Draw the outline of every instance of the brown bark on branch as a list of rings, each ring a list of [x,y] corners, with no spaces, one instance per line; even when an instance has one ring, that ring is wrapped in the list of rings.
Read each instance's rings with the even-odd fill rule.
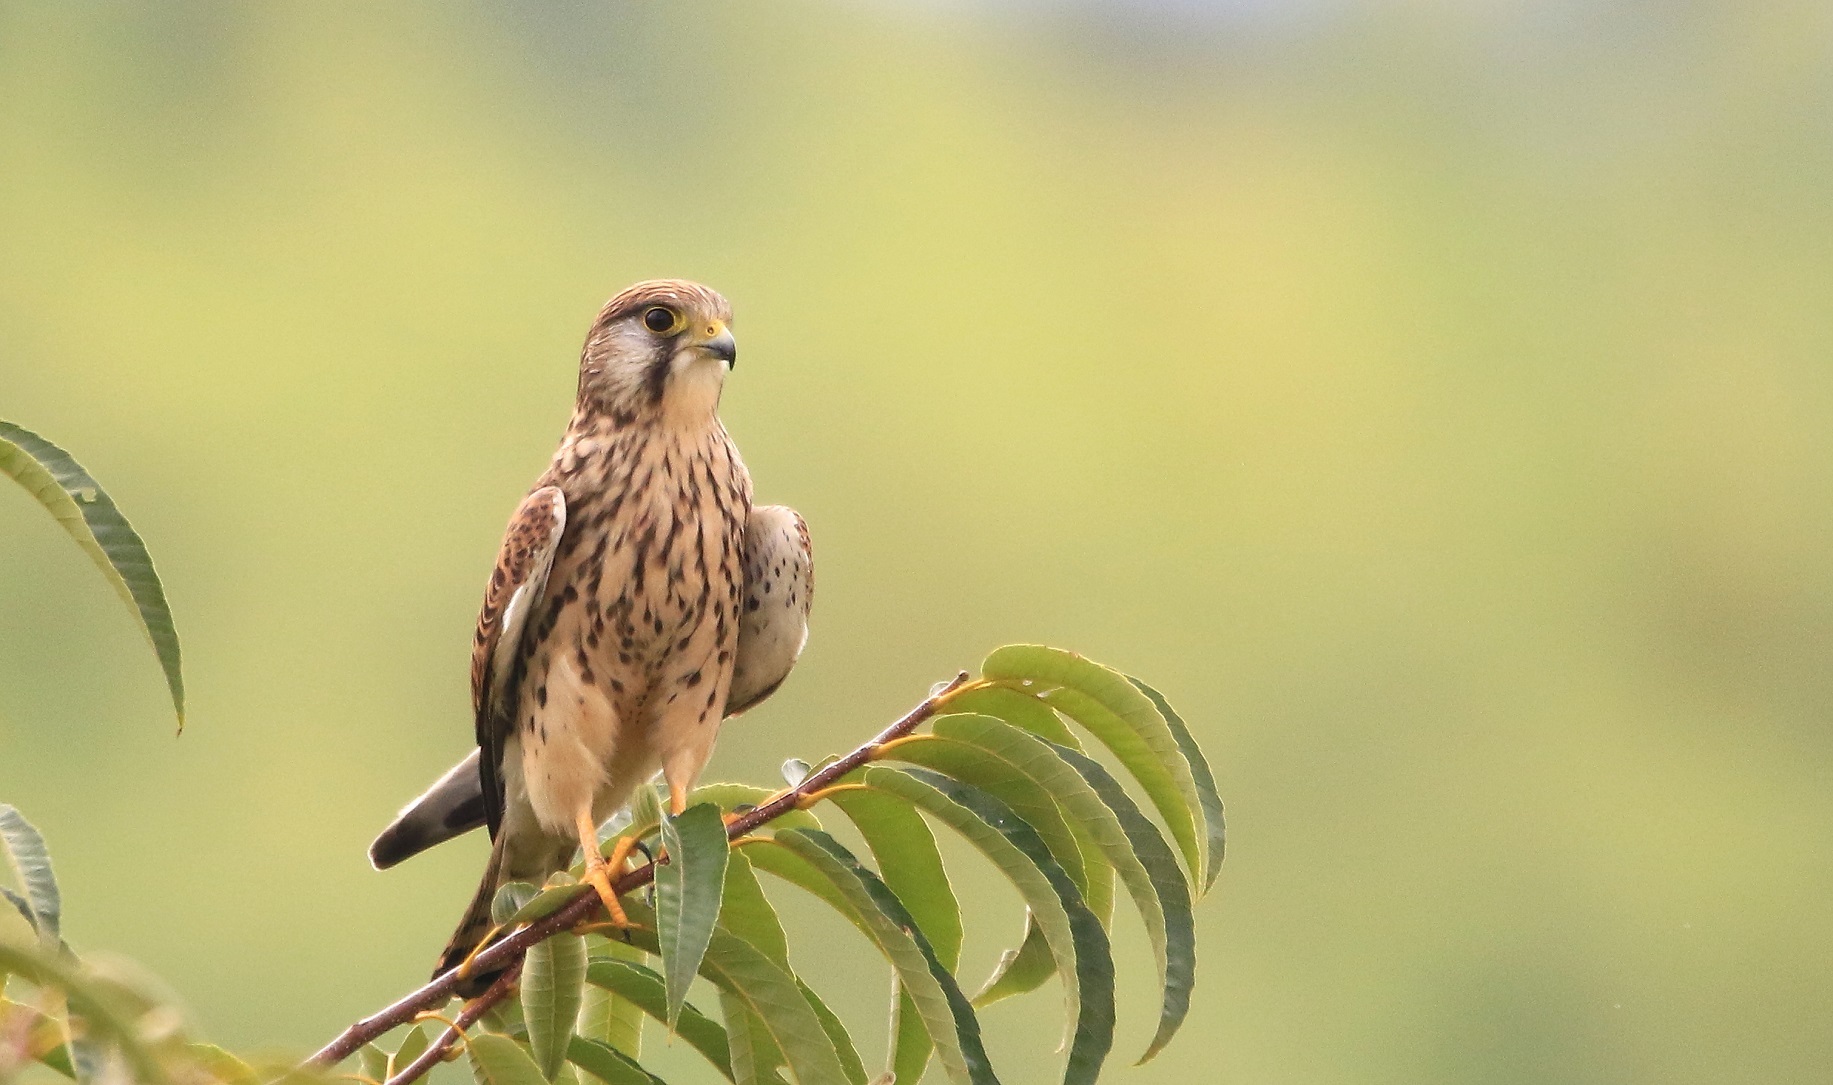
[[[454,1021],[427,1049],[386,1081],[382,1085],[408,1085],[428,1073],[459,1041],[463,1032],[515,989],[521,967],[519,963],[507,970],[481,995],[467,1004]]]
[[[873,759],[877,747],[912,733],[970,681],[963,671],[867,743],[809,775],[798,784],[728,822],[728,839],[735,839],[805,804],[809,798]],[[527,949],[551,936],[581,924],[601,905],[590,886],[582,886],[579,894],[555,912],[511,933],[477,955],[472,962],[473,973],[507,970],[485,993],[467,1003],[457,1021],[466,1028],[514,990],[516,973]],[[352,1024],[306,1062],[307,1066],[329,1069],[386,1033],[449,1001],[461,979],[454,968],[385,1008]],[[458,1031],[449,1028],[418,1058],[385,1085],[408,1085],[436,1064],[460,1039]],[[613,884],[619,896],[639,889],[655,880],[655,862],[623,873]]]

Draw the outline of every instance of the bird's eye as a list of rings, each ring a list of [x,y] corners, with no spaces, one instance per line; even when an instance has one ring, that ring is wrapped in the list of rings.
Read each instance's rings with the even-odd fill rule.
[[[657,306],[647,310],[643,317],[644,326],[650,331],[659,335],[677,331],[682,319],[677,313],[667,307]]]

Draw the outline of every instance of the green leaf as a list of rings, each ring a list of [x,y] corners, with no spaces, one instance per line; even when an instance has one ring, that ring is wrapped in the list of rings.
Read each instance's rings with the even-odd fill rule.
[[[1078,822],[1066,818],[1052,794],[1018,768],[998,758],[988,758],[982,748],[950,738],[947,732],[932,725],[933,735],[895,746],[886,757],[929,768],[987,792],[1012,809],[1015,814],[1038,833],[1054,857],[1072,879],[1091,911],[1106,925],[1112,913],[1114,891],[1112,870]],[[933,722],[938,726],[950,717],[944,715]]]
[[[565,1063],[582,1000],[587,956],[583,939],[579,936],[562,932],[537,943],[527,951],[519,984],[520,999],[531,1052],[544,1077],[552,1081]]]
[[[893,982],[894,997],[891,1021],[891,1049],[888,1055],[888,1070],[894,1082],[915,1082],[920,1080],[927,1068],[934,1046],[913,996],[900,983]]]
[[[844,1024],[811,987],[798,978],[797,982],[805,999],[819,1020],[823,1029],[834,1046],[847,1079],[853,1085],[865,1085],[867,1076],[862,1060]]]
[[[951,972],[958,966],[963,934],[959,907],[933,834],[918,812],[896,798],[868,790],[836,792],[830,799],[858,828],[873,856],[882,879],[910,913],[944,967]]]
[[[933,835],[921,815],[904,802],[881,793],[868,790],[835,792],[830,799],[857,827],[871,851],[882,879],[907,910],[930,944],[941,966],[952,973],[958,967],[963,934],[959,908]],[[900,986],[893,1012],[889,1068],[899,1082],[915,1082],[926,1067],[933,1045],[911,998]]]
[[[1189,888],[1175,856],[1155,825],[1144,816],[1119,782],[1097,762],[1067,747],[1056,746],[999,720],[983,716],[951,715],[935,721],[935,733],[959,740],[1028,776],[1060,803],[1070,820],[1119,874],[1139,912],[1155,956],[1162,993],[1160,1027],[1145,1057],[1149,1059],[1168,1042],[1186,1016],[1194,980],[1195,936]],[[1021,963],[1036,966],[1037,951],[1027,945],[976,998],[977,1007],[1019,991],[1036,973],[1018,967]]]
[[[979,789],[995,797],[1034,830],[1066,873],[1085,896],[1089,878],[1075,836],[1050,794],[1005,762],[987,757],[983,751],[971,745],[942,736],[940,732],[896,745],[884,755],[888,759],[897,760],[927,768]]]
[[[668,1024],[672,1030],[691,982],[697,973],[719,917],[729,848],[725,827],[717,805],[699,803],[678,815],[663,818],[662,839],[667,861],[658,868],[656,878],[657,933],[668,998]]]
[[[759,849],[759,865],[831,902],[870,938],[889,961],[935,1046],[937,1056],[951,1080],[965,1085],[992,1085],[997,1082],[982,1044],[978,1020],[968,1002],[905,907],[879,877],[863,866],[847,849],[825,833],[807,830],[789,830],[775,834],[773,846]]]
[[[951,826],[993,862],[1013,882],[1036,917],[1064,980],[1069,1053],[1065,1085],[1093,1082],[1112,1044],[1114,1023],[1114,975],[1110,944],[1099,920],[1086,906],[1075,886],[1035,832],[1000,801],[981,790],[927,770],[872,767],[863,776],[868,786],[900,795]]]
[[[793,976],[746,941],[722,929],[715,929],[699,972],[722,990],[738,996],[748,1010],[757,1016],[781,1050],[799,1085],[840,1085],[846,1081],[836,1051],[800,991]],[[628,933],[632,942],[651,953],[660,954],[659,944],[652,933],[656,917],[648,906],[638,901],[626,901],[626,911],[636,924]],[[729,1037],[736,1048],[737,1039]]]
[[[523,907],[540,894],[541,890],[531,883],[522,881],[512,881],[500,886],[492,898],[491,914],[492,922],[499,926],[508,927]]]
[[[191,1042],[186,1045],[187,1052],[195,1063],[222,1085],[261,1085],[261,1076],[243,1060],[220,1046],[201,1042]],[[381,1052],[372,1045],[366,1045],[364,1063],[368,1065],[368,1051]]]
[[[1151,700],[1171,729],[1180,748],[1190,765],[1200,798],[1207,839],[1207,867],[1202,884],[1205,893],[1211,888],[1219,873],[1225,852],[1225,827],[1224,808],[1211,767],[1185,722],[1159,692],[1139,679],[1129,675],[1128,680]]]
[[[759,1085],[781,1078],[774,1072],[785,1064],[785,1058],[764,1024],[747,1006],[743,999],[727,991],[720,991],[722,1015],[727,1024],[727,1034],[730,1040],[731,1066],[737,1085]]]
[[[432,1040],[423,1024],[415,1024],[404,1034],[396,1051],[389,1059],[386,1076],[391,1078],[397,1075],[427,1050]]]
[[[787,938],[775,911],[759,883],[743,848],[731,850],[724,878],[724,890],[719,919],[720,926],[750,943],[783,967],[788,968],[788,951]]]
[[[37,1060],[66,1077],[75,1077],[66,1040],[65,1022],[48,1016],[39,1008],[0,998],[0,1035],[22,1041],[24,1053],[34,1053]]]
[[[45,945],[56,947],[61,943],[61,897],[44,839],[35,827],[11,805],[0,804],[0,848],[4,848],[9,867],[24,897],[8,892],[7,897],[17,909],[23,903],[22,912],[33,925]]]
[[[1021,645],[998,648],[983,663],[983,672],[989,679],[1036,682],[1059,687],[1042,695],[1045,702],[1085,727],[1109,748],[1146,791],[1179,846],[1194,884],[1202,884],[1206,858],[1196,839],[1195,819],[1203,804],[1191,766],[1166,719],[1148,697],[1123,675],[1073,653],[1041,646]]]
[[[1160,1021],[1154,1038],[1139,1062],[1150,1060],[1167,1044],[1184,1020],[1195,980],[1195,934],[1190,912],[1188,887],[1169,843],[1131,798],[1122,784],[1097,761],[1064,746],[1053,751],[1082,776],[1119,821],[1128,841],[1151,882],[1156,897],[1164,909],[1166,942],[1162,978],[1163,992]]]
[[[367,1043],[358,1051],[359,1067],[363,1075],[379,1083],[390,1077],[388,1062],[388,1053],[373,1043]]]
[[[971,690],[950,700],[947,706],[949,712],[990,715],[1054,743],[1081,750],[1081,743],[1074,733],[1055,711],[1033,694],[1004,686],[989,686]]]
[[[0,470],[23,486],[88,554],[137,618],[162,667],[182,731],[185,708],[179,642],[161,583],[143,541],[104,490],[67,452],[40,436],[11,423],[0,421]]]
[[[757,879],[744,848],[730,851],[720,916],[719,929],[741,937],[793,976],[793,970],[789,964],[787,938],[777,915]],[[742,1080],[766,1076],[785,1062],[781,1052],[754,1016],[741,1005],[727,1005],[729,1027],[735,1014],[743,1020],[743,1028],[729,1028],[729,1033],[736,1034],[740,1042],[735,1044],[734,1069]],[[851,1068],[858,1065],[858,1057],[843,1027],[836,1036],[837,1021],[819,997],[798,978],[796,982],[834,1045],[843,1069],[852,1080]]]
[[[1033,914],[1027,908],[1024,937],[1018,948],[1004,952],[989,979],[973,997],[972,1002],[977,1009],[986,1007],[1004,999],[1036,990],[1056,974],[1056,965],[1047,941]]]
[[[507,1036],[486,1032],[471,1036],[466,1043],[466,1050],[475,1076],[480,1085],[547,1085],[547,1080],[527,1050],[519,1043]]]
[[[38,1057],[38,1061],[62,1075],[69,1078],[75,1079],[76,1071],[70,1059],[70,1047],[66,1044],[60,1043]]]
[[[690,793],[689,804],[711,803],[719,807],[723,812],[732,813],[761,804],[778,794],[768,789],[740,783],[719,782],[700,785]],[[793,809],[770,821],[771,828],[821,828],[819,820],[813,812]]]
[[[265,1085],[343,1085],[348,1079],[335,1073],[333,1069],[302,1065],[279,1057],[269,1056],[253,1066]]]
[[[127,1004],[122,990],[80,970],[70,961],[42,948],[0,943],[0,972],[16,975],[42,988],[52,988],[62,993],[73,1014],[84,1020],[90,1036],[115,1046],[140,1085],[167,1085],[170,1076],[140,1036],[138,1007]],[[79,1080],[85,1079],[83,1054],[79,1043],[75,1058]]]
[[[1091,841],[1084,841],[1085,830],[1066,818],[1051,793],[1019,769],[979,747],[951,737],[939,726],[952,717],[942,716],[933,722],[932,735],[895,745],[887,757],[926,767],[992,795],[1035,831],[1075,885],[1082,901],[1104,926],[1111,915],[1114,895],[1113,872]],[[1050,956],[1033,945],[1028,953],[1025,946],[1002,957],[1001,968],[974,999],[976,1007],[1043,985],[1054,969]],[[971,717],[1014,730],[993,717]],[[1007,965],[1021,962],[1025,967],[1014,973]]]
[[[522,1018],[520,999],[506,999],[496,1003],[479,1018],[479,1024],[484,1030],[520,1038],[526,1040],[527,1028]]]
[[[590,960],[586,977],[590,984],[615,994],[655,1019],[666,1024],[668,1013],[664,982],[659,974],[635,961],[595,957]],[[683,1006],[674,1032],[702,1055],[728,1080],[734,1079],[726,1030],[689,1003]]]
[[[572,1063],[607,1085],[665,1085],[660,1078],[648,1073],[628,1055],[606,1044],[580,1036],[573,1036],[566,1056]]]
[[[74,1079],[75,1072],[70,1061],[69,1050],[66,1045],[61,1044],[38,1057],[38,1061],[65,1077]]]
[[[493,901],[493,921],[507,929],[537,921],[559,910],[579,896],[580,884],[566,871],[558,871],[550,875],[546,883],[537,889],[528,883],[510,883],[529,887],[529,892],[518,891],[519,905],[498,919]]]
[[[631,1001],[603,987],[587,983],[576,1026],[578,1035],[606,1044],[634,1059],[640,1059],[643,1033],[643,1010]],[[587,939],[588,957],[607,958],[635,962],[641,961],[645,954],[621,941],[591,934]]]
[[[635,832],[641,837],[647,836],[659,827],[664,816],[664,806],[657,786],[652,783],[638,787],[628,807],[632,822],[625,833]]]
[[[840,1085],[848,1080],[835,1047],[792,976],[742,940],[723,931],[716,931],[708,952],[708,963],[713,966],[712,980],[745,1001],[747,1010],[762,1022],[800,1085]]]

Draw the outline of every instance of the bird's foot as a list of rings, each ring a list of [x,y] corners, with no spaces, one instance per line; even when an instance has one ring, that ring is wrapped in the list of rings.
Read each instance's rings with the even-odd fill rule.
[[[618,837],[608,860],[595,849],[588,851],[584,880],[595,889],[613,925],[619,928],[628,928],[631,924],[621,905],[612,882],[613,878],[623,873],[630,854],[639,844],[633,835]]]
[[[623,909],[611,881],[609,864],[601,857],[594,857],[588,861],[584,880],[594,888],[612,924],[620,929],[630,926],[628,918]]]

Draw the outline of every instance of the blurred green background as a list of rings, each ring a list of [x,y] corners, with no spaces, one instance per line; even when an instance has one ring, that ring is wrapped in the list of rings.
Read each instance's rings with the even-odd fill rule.
[[[65,887],[72,941],[134,957],[183,991],[207,1034],[236,1046],[305,1049],[422,979],[482,865],[477,839],[377,875],[363,849],[392,811],[466,748],[470,626],[502,525],[566,422],[581,336],[602,299],[641,276],[698,277],[732,298],[743,352],[723,408],[765,500],[794,503],[812,524],[821,569],[812,643],[787,688],[725,736],[710,776],[772,782],[781,760],[845,748],[995,644],[1032,639],[1071,647],[1151,679],[1193,720],[1229,801],[1231,855],[1199,919],[1202,962],[1191,1025],[1154,1065],[1125,1069],[1150,1032],[1149,959],[1133,919],[1122,915],[1123,1017],[1112,1082],[1824,1082],[1833,1041],[1833,16],[1823,4],[1304,0],[566,5],[525,2],[432,5],[0,4],[0,412],[73,449],[133,516],[161,566],[184,639],[192,722],[177,741],[153,658],[87,560],[17,488],[0,486],[0,792],[47,831]],[[996,1060],[1010,1083],[1054,1081],[1058,1000],[1048,993],[987,1012]],[[1016,896],[963,862],[976,972],[1019,930]],[[886,983],[861,943],[811,970],[867,1034]],[[814,913],[796,909],[800,954],[819,958]]]

